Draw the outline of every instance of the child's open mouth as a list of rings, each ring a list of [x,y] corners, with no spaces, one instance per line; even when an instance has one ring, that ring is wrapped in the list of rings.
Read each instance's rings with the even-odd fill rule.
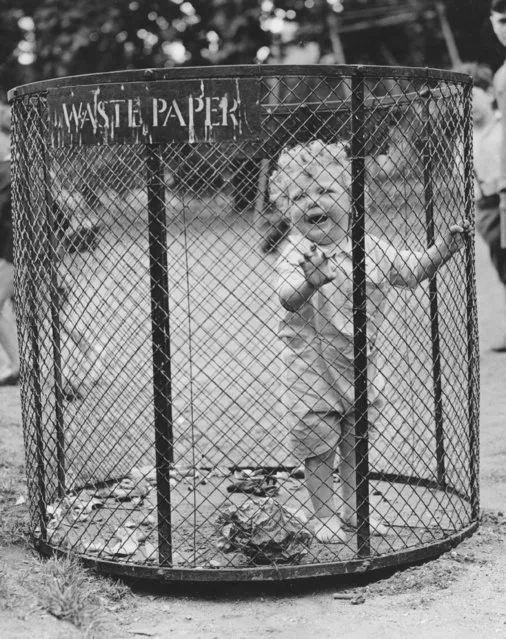
[[[327,215],[326,215],[322,213],[318,213],[320,214],[310,215],[306,218],[310,224],[320,224],[326,222],[328,218]]]

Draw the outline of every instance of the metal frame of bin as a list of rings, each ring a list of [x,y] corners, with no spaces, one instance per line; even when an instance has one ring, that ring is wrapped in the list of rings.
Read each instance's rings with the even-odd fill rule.
[[[9,100],[15,112],[17,104],[38,95],[43,104],[49,92],[56,90],[84,90],[88,85],[117,86],[137,83],[148,91],[176,80],[216,80],[233,78],[268,79],[290,76],[350,78],[351,92],[345,103],[351,108],[352,195],[354,204],[353,255],[355,265],[353,287],[355,343],[355,399],[359,417],[356,426],[359,477],[444,491],[456,495],[470,506],[471,517],[461,529],[435,543],[378,556],[371,554],[368,518],[369,506],[369,481],[360,482],[358,491],[358,550],[355,560],[317,564],[261,566],[242,568],[176,568],[171,565],[171,488],[168,471],[173,463],[172,432],[173,427],[167,254],[163,172],[158,151],[162,142],[149,143],[146,137],[141,140],[146,152],[149,256],[152,332],[154,426],[159,525],[158,532],[160,561],[158,565],[139,565],[80,556],[85,564],[102,573],[159,582],[271,581],[363,573],[380,569],[400,566],[435,557],[453,547],[477,529],[479,513],[478,465],[478,363],[476,333],[476,304],[473,257],[473,238],[468,238],[466,248],[466,286],[468,395],[467,400],[470,494],[464,493],[446,481],[441,399],[441,372],[438,317],[438,289],[435,277],[430,284],[430,307],[437,444],[437,480],[432,480],[403,474],[370,472],[368,464],[367,419],[367,386],[364,229],[365,209],[365,146],[364,123],[368,101],[364,94],[364,80],[370,78],[415,79],[425,83],[427,89],[414,98],[426,104],[426,135],[430,136],[431,122],[428,103],[440,80],[462,86],[465,101],[464,196],[468,220],[473,216],[472,136],[470,110],[471,81],[467,76],[447,71],[428,69],[335,65],[303,67],[259,66],[151,69],[59,78],[17,87],[9,92]],[[46,538],[44,447],[41,395],[39,331],[35,321],[25,328],[33,359],[30,363],[34,403],[33,428],[36,439],[36,474],[28,480],[34,485],[33,494],[39,497],[30,505],[41,534],[33,537],[37,549],[44,555],[66,555],[68,551],[48,542]],[[63,496],[66,489],[65,437],[62,411],[59,301],[56,284],[51,290],[50,318],[53,341],[55,392],[54,417],[57,431],[58,495]],[[432,154],[427,146],[424,158],[423,188],[428,246],[434,241]],[[52,250],[56,252],[53,230],[55,226],[48,189],[45,231]],[[293,115],[294,105],[279,104],[275,110]],[[56,282],[54,261],[47,264],[49,280]],[[412,98],[409,94],[393,100],[397,108]],[[31,264],[24,267],[38,270],[37,255],[33,252]],[[323,104],[317,108],[324,111],[335,107]],[[47,110],[38,115],[47,124]],[[23,172],[18,171],[16,181],[23,181]],[[45,160],[45,180],[50,181]],[[47,147],[41,151],[43,159],[47,154]],[[17,208],[24,203],[18,198]]]

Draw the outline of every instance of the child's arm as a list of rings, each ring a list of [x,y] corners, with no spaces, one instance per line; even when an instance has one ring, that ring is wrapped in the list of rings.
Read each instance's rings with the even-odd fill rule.
[[[454,253],[459,251],[464,245],[464,234],[469,231],[469,222],[465,221],[460,224],[452,225],[449,229],[447,234],[437,239],[435,243],[425,252],[421,256],[418,265],[416,276],[417,284],[426,279],[433,277],[441,265],[448,261]]]
[[[401,251],[393,256],[388,279],[393,286],[415,288],[422,281],[433,276],[441,265],[450,259],[455,252],[461,249],[464,243],[463,235],[469,231],[469,223],[466,221],[459,225],[452,225],[446,235],[441,237],[426,251],[413,253],[408,251]]]
[[[335,278],[335,274],[331,273],[329,269],[329,258],[313,244],[309,253],[304,254],[298,266],[293,268],[290,273],[281,273],[282,281],[278,288],[278,293],[281,304],[285,309],[294,312],[300,309],[312,296],[321,286],[331,281]]]

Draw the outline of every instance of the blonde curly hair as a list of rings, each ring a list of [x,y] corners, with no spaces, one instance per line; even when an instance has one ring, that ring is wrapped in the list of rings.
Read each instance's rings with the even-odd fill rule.
[[[330,174],[343,188],[348,189],[351,185],[350,164],[347,145],[343,143],[325,143],[319,139],[304,144],[300,144],[288,149],[284,149],[279,157],[276,170],[270,175],[269,186],[270,199],[281,212],[286,209],[289,203],[288,188],[291,184],[296,183],[301,176],[316,178],[324,173]]]

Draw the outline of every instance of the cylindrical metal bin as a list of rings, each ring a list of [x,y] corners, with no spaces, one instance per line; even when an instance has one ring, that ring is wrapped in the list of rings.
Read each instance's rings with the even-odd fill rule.
[[[370,236],[397,255],[422,254],[463,218],[473,223],[471,80],[466,76],[440,70],[350,66],[241,66],[130,71],[63,78],[23,86],[10,91],[13,119],[13,181],[17,282],[16,299],[22,360],[22,403],[32,535],[41,553],[71,552],[102,572],[163,581],[276,580],[367,571],[436,556],[475,530],[478,522],[478,353],[473,236],[429,279],[414,288],[383,286],[386,277],[377,264],[369,265]],[[293,457],[288,419],[299,384],[289,388],[279,329],[278,267],[294,235],[288,219],[271,199],[280,155],[286,149],[303,148],[305,153],[334,144],[346,152],[350,182],[349,276],[340,294],[350,310],[347,377],[355,452],[356,518],[343,540],[323,543],[313,535],[311,506],[299,460]],[[321,382],[316,364],[305,392],[314,395]],[[335,472],[336,513],[344,478]],[[381,399],[373,421],[371,394]],[[367,365],[374,350],[375,372]]]

